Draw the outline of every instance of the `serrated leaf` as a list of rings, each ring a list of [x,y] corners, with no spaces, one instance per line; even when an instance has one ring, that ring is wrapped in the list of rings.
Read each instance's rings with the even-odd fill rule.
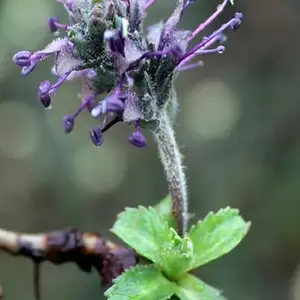
[[[193,245],[189,238],[190,237],[181,238],[173,228],[170,228],[170,233],[172,236],[172,242],[170,246],[165,247],[161,247],[160,252],[159,250],[160,256],[160,265],[162,269],[169,279],[176,280],[188,270],[193,257]]]
[[[225,208],[216,213],[209,213],[204,220],[199,222],[194,226],[191,229],[188,235],[193,243],[194,251],[194,256],[190,268],[193,269],[205,264],[229,252],[238,245],[246,234],[250,226],[250,223],[246,223],[240,215],[238,209]]]
[[[201,280],[189,274],[186,274],[176,282],[178,285],[176,295],[182,300],[226,300],[221,294],[221,292],[215,288],[207,284]]]
[[[154,208],[146,208],[141,206],[138,208],[128,208],[118,216],[118,218],[111,231],[142,256],[145,257],[154,262],[159,263],[159,252],[162,247],[170,247],[172,240],[167,222],[160,216]]]
[[[170,195],[168,195],[160,202],[155,206],[155,208],[158,213],[164,220],[168,222],[169,227],[171,227],[175,229],[178,229],[175,227],[177,227],[172,211],[172,200]]]
[[[121,275],[114,281],[114,285],[105,292],[105,296],[108,297],[108,300],[163,300],[168,299],[175,293],[177,288],[176,285],[164,277],[160,270],[153,265],[145,265],[141,266],[137,266],[129,269]]]

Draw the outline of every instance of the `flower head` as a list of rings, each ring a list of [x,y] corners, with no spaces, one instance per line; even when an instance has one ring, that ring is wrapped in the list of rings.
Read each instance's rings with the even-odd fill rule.
[[[154,130],[160,123],[160,115],[171,107],[177,107],[172,96],[173,90],[174,75],[182,71],[191,69],[199,66],[200,62],[192,63],[191,61],[201,55],[213,53],[223,54],[225,48],[222,44],[225,39],[224,32],[229,29],[236,30],[241,24],[244,16],[240,13],[236,13],[234,17],[210,35],[202,38],[196,46],[190,47],[190,42],[196,39],[200,33],[220,15],[230,0],[225,0],[219,5],[214,13],[194,30],[190,31],[179,29],[179,22],[189,6],[196,1],[188,0],[177,0],[176,6],[170,17],[164,22],[159,22],[143,31],[143,22],[150,6],[154,5],[157,0],[58,0],[65,8],[69,17],[68,24],[60,23],[57,17],[49,18],[48,25],[50,31],[56,34],[60,31],[65,31],[65,37],[56,39],[43,49],[35,52],[21,51],[15,54],[13,58],[14,63],[21,67],[21,74],[25,76],[29,74],[34,70],[38,63],[51,56],[54,58],[53,74],[59,78],[52,84],[47,80],[41,81],[38,90],[39,99],[45,108],[51,108],[52,98],[62,84],[69,80],[81,78],[83,84],[84,96],[77,111],[72,115],[63,116],[63,128],[66,133],[70,133],[74,128],[76,118],[84,109],[94,118],[103,118],[102,124],[91,129],[89,133],[92,141],[97,147],[103,143],[103,136],[106,131],[115,124],[121,122],[134,125],[135,130],[128,139],[131,144],[140,148],[145,147],[147,143],[141,129],[146,127]],[[103,94],[101,101],[96,100]]]

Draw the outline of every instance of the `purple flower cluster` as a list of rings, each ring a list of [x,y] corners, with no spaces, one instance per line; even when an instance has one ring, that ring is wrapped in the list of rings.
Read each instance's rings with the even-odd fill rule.
[[[242,13],[236,13],[234,17],[210,35],[205,37],[194,47],[189,47],[189,43],[197,37],[199,33],[214,21],[222,12],[230,0],[224,0],[210,17],[202,23],[193,31],[186,31],[179,29],[178,25],[183,14],[194,0],[177,0],[177,4],[172,14],[166,21],[151,26],[144,32],[142,26],[143,21],[150,6],[154,4],[157,0],[56,0],[63,4],[69,16],[69,24],[61,24],[56,16],[51,18],[48,23],[50,31],[56,34],[62,30],[66,33],[65,37],[56,39],[42,50],[36,52],[20,51],[14,55],[13,60],[21,69],[21,74],[25,76],[32,72],[38,63],[49,57],[54,57],[54,66],[51,72],[59,78],[55,83],[45,80],[41,82],[38,91],[39,99],[45,108],[50,108],[53,96],[61,85],[68,80],[81,79],[83,83],[82,92],[83,98],[75,114],[63,116],[63,125],[65,133],[70,133],[74,127],[75,120],[82,111],[87,110],[93,118],[102,118],[102,124],[89,130],[92,142],[99,147],[103,141],[103,134],[116,123],[123,122],[134,125],[135,129],[128,141],[136,147],[142,148],[146,146],[146,140],[142,132],[142,128],[150,128],[154,130],[159,124],[162,111],[168,110],[175,105],[172,95],[174,78],[174,74],[197,67],[199,63],[190,63],[200,55],[211,53],[224,53],[225,47],[221,44],[224,40],[224,31],[228,29],[236,30],[241,24],[243,17]],[[98,102],[97,97],[103,99]]]

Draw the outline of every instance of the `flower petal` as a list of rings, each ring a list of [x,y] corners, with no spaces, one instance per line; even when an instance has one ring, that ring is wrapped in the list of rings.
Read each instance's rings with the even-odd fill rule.
[[[143,52],[137,48],[137,47],[131,40],[127,39],[125,41],[125,46],[124,48],[126,60],[130,63],[137,60],[142,56]]]
[[[126,95],[125,106],[125,108],[123,114],[123,118],[124,122],[130,122],[138,120],[142,117],[142,114],[138,105],[139,98],[137,96],[134,92],[130,91],[128,91]]]
[[[146,12],[145,8],[146,0],[131,0],[130,3],[129,25],[129,29],[132,33],[133,32],[140,29],[140,26],[145,16],[145,12]]]
[[[172,40],[175,39],[174,34],[177,25],[180,20],[184,6],[184,0],[177,0],[176,8],[175,9],[172,14],[167,21],[164,26],[163,31],[160,42],[159,49],[159,50],[163,50],[164,48],[169,47]]]
[[[161,37],[164,26],[164,24],[163,22],[159,22],[147,28],[148,32],[147,37],[148,41],[152,43],[154,46],[156,51],[158,48]]]
[[[57,55],[55,63],[55,70],[57,75],[60,76],[70,71],[75,69],[77,67],[81,66],[83,62],[80,60],[74,57],[72,52],[64,51],[62,51]],[[82,73],[72,74],[72,76],[70,77],[71,74],[69,75],[68,80],[72,80],[71,78],[79,77],[76,75],[78,75]]]

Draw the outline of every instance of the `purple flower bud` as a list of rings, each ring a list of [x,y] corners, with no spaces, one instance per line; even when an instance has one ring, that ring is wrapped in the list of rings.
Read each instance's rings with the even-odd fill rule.
[[[20,51],[13,56],[13,60],[15,64],[22,67],[27,66],[29,65],[31,61],[30,60],[31,54],[32,56],[31,52],[27,51]]]
[[[95,127],[89,130],[90,137],[94,145],[98,147],[102,145],[103,141],[103,134],[101,129],[100,126],[95,126]]]
[[[139,148],[143,148],[147,146],[147,142],[146,139],[142,133],[138,130],[137,130],[133,132],[131,136],[129,136],[128,141],[134,146]]]
[[[56,23],[60,22],[59,21],[58,17],[52,17],[50,18],[49,18],[48,22],[48,26],[51,32],[54,33],[58,31],[58,27],[57,27]]]
[[[68,134],[69,133],[71,133],[74,127],[74,117],[72,116],[64,116],[63,119],[63,124],[64,132]]]

